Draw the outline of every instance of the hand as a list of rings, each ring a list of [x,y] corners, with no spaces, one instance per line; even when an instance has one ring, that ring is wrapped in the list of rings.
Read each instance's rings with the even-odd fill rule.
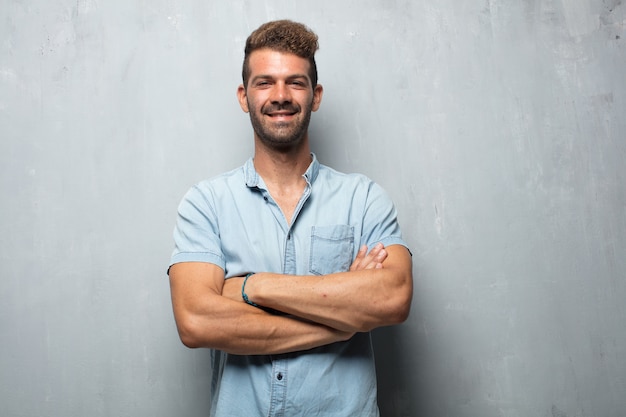
[[[378,243],[373,247],[369,253],[367,253],[367,246],[363,245],[359,250],[355,259],[351,265],[349,271],[357,271],[371,269],[379,269],[384,268],[382,264],[388,255],[382,243]]]

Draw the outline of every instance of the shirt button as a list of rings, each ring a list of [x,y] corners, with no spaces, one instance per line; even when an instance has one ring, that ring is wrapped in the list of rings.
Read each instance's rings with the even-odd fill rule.
[[[278,373],[276,377],[278,381],[281,381],[283,379],[283,375],[282,373]]]

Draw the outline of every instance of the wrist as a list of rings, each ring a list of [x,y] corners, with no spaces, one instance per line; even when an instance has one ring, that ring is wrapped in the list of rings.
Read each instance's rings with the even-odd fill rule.
[[[244,302],[255,307],[259,307],[259,305],[250,300],[250,298],[247,292],[249,289],[249,285],[247,289],[247,286],[249,278],[253,276],[256,273],[248,273],[244,278],[242,284],[241,291],[241,295]]]

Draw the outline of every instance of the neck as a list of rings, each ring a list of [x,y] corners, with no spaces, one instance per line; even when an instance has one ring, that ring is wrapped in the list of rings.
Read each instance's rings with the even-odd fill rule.
[[[310,165],[312,159],[308,144],[308,140],[304,140],[302,144],[296,147],[282,150],[270,149],[261,144],[259,140],[255,140],[255,144],[254,165],[256,170],[263,179],[266,184],[281,188],[286,187],[286,188],[301,184],[302,176],[306,171]]]

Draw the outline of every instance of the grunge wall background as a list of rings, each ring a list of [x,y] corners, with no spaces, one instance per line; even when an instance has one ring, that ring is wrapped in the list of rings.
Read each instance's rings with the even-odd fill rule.
[[[191,184],[242,164],[252,152],[252,132],[235,99],[246,35],[267,19],[290,18],[309,24],[320,36],[318,63],[325,99],[312,121],[312,146],[322,162],[343,171],[362,171],[385,187],[397,204],[404,233],[414,253],[415,296],[411,317],[404,325],[375,331],[382,416],[483,417],[623,417],[626,406],[626,186],[626,30],[626,6],[619,0],[327,1],[198,1],[0,0],[0,353],[0,415],[18,417],[205,416],[208,410],[208,351],[188,351],[178,340],[172,317],[166,272],[177,203]]]

